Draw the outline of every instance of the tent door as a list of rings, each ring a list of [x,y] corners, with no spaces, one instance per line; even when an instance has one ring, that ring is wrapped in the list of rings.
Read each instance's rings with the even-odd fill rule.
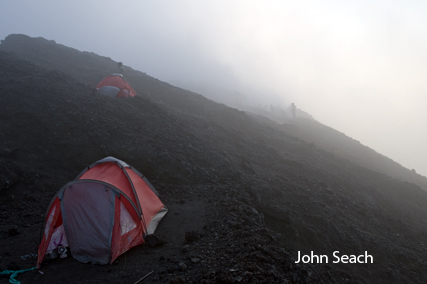
[[[111,258],[111,244],[114,221],[114,204],[115,200],[113,190],[105,185],[94,182],[82,182],[73,184],[64,190],[61,206],[63,217],[64,225],[71,254],[75,259],[85,263],[90,262],[94,264],[108,264]]]

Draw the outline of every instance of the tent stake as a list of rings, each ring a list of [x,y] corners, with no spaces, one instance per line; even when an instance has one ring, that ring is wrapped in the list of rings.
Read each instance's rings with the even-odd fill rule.
[[[152,271],[150,272],[146,275],[140,279],[136,282],[133,284],[136,284],[140,282],[146,278],[154,272],[155,271]]]

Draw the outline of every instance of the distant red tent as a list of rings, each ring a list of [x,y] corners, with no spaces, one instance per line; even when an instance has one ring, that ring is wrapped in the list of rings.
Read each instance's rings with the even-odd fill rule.
[[[38,250],[37,266],[39,267],[47,255],[51,255],[60,247],[68,247],[72,256],[79,261],[84,263],[101,264],[111,263],[119,256],[131,248],[145,242],[144,237],[154,233],[160,221],[168,210],[158,197],[158,193],[147,179],[134,168],[124,162],[113,157],[107,157],[92,164],[83,171],[72,181],[63,186],[54,197],[46,213],[41,239]]]
[[[111,97],[122,98],[127,98],[136,96],[136,93],[130,85],[124,78],[122,74],[115,73],[108,76],[103,79],[96,87],[98,93]]]

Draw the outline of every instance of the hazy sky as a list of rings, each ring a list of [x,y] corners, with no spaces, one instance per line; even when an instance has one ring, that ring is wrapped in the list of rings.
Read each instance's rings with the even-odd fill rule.
[[[111,58],[164,81],[200,82],[235,90],[264,99],[268,103],[288,105],[291,101],[319,121],[340,131],[407,167],[427,176],[427,127],[427,2],[423,0],[388,1],[304,0],[235,1],[230,0],[202,1],[198,0],[114,1],[103,0],[43,1],[0,0],[0,38],[4,39],[10,33],[20,33],[35,37],[42,37],[84,51],[90,51]]]

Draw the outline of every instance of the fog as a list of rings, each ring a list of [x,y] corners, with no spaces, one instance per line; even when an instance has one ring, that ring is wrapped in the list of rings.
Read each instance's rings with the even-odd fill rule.
[[[238,1],[228,0],[206,1],[187,0],[127,1],[34,1],[0,0],[0,38],[4,39],[8,34],[20,33],[35,37],[42,37],[84,51],[89,51],[114,59],[163,81],[210,85],[239,92],[267,104],[286,106],[293,102],[320,122],[344,133],[408,168],[427,176],[426,149],[427,95],[427,3],[423,1],[340,1],[336,0],[268,1]]]

